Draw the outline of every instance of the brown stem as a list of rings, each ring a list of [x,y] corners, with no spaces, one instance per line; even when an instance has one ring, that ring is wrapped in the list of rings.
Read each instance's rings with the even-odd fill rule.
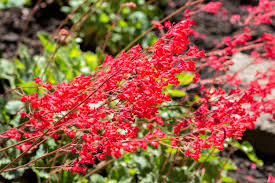
[[[82,16],[73,26],[70,31],[70,32],[74,32],[75,30],[79,29],[81,25],[82,25],[84,21],[94,13],[95,13],[96,9],[96,8],[92,11],[91,11],[100,0],[97,0],[93,5],[89,7],[89,8]],[[100,6],[107,0],[103,0],[100,4],[99,6]]]
[[[95,90],[82,101],[67,113],[57,120],[55,123],[56,124],[62,120],[67,116],[74,111],[80,106],[84,103],[100,89],[103,85],[113,77],[119,72],[121,71],[119,70],[116,72],[108,78],[103,82],[102,82],[101,86],[100,84],[96,90]],[[52,129],[53,128],[50,128],[48,129],[41,135],[39,139],[34,142],[27,150],[22,153],[16,158],[3,168],[0,172],[0,173],[7,169],[9,167],[16,162],[32,148]]]
[[[0,173],[12,171],[22,168],[23,168],[29,165],[38,160],[48,156],[55,153],[60,151],[61,149],[66,147],[72,144],[74,141],[72,141],[72,142],[65,145],[51,152],[45,154],[25,164],[14,168],[7,169],[6,167],[10,167],[8,166],[4,167],[0,172]],[[26,152],[25,150],[24,152]]]
[[[193,172],[194,173],[190,176],[188,181],[186,182],[188,183],[192,181],[192,179],[195,175],[202,167],[211,155],[214,153],[215,149],[212,149],[211,151],[206,158],[199,166],[196,170],[197,171]]]
[[[68,14],[66,18],[62,21],[54,33],[52,34],[51,39],[52,40],[57,34],[60,30],[70,18],[71,17],[75,14],[78,9],[87,2],[90,0],[84,0],[83,2],[70,13]]]
[[[163,179],[162,183],[165,183],[169,175],[175,164],[177,156],[178,156],[178,150],[174,156],[174,159],[172,164],[171,167],[169,167],[168,171],[165,178]]]
[[[61,171],[59,173],[57,182],[59,183],[62,173],[63,169],[61,169]],[[63,160],[64,164],[65,163],[68,157],[69,153],[68,152]]]
[[[94,173],[103,168],[109,164],[116,160],[116,158],[114,158],[104,163],[103,165],[99,166],[91,171],[91,172],[88,173],[83,177],[86,178],[90,176]]]
[[[71,34],[81,26],[84,21],[96,11],[96,9],[94,9],[91,13],[90,11],[97,3],[98,2],[100,1],[98,0],[79,18],[79,19],[72,27],[69,32],[69,34],[65,35],[60,41],[59,39],[57,43],[65,41]],[[57,45],[55,49],[50,57],[47,61],[47,66],[46,64],[45,68],[41,74],[40,77],[44,76],[45,73],[50,64],[54,59],[57,52],[61,46],[62,45],[58,44]],[[99,5],[101,6],[102,4],[105,0]]]
[[[161,175],[165,168],[171,157],[172,153],[170,152],[163,165],[159,173],[158,183],[159,181],[160,183],[161,177]]]
[[[231,154],[233,150],[233,146],[231,146],[230,150],[227,156],[227,158],[224,164],[217,177],[216,178],[215,182],[213,183],[217,183],[220,178],[221,174],[224,169],[224,168],[228,162]]]
[[[51,165],[53,167],[55,164],[56,160],[60,153],[60,151],[58,151],[55,155],[53,161]],[[64,133],[61,138],[61,141],[58,147],[59,149],[61,147],[63,142],[65,138],[65,133]],[[53,175],[54,175],[54,171],[51,171],[50,176],[46,181],[45,183],[48,183]]]
[[[116,14],[115,17],[115,18],[111,26],[111,27],[108,32],[105,38],[105,39],[102,50],[100,54],[99,60],[100,58],[101,60],[102,55],[104,55],[104,52],[106,48],[108,41],[112,33],[112,31],[116,24],[118,18],[118,14],[119,15],[121,11],[124,6],[124,4],[122,4],[119,8],[119,9]]]

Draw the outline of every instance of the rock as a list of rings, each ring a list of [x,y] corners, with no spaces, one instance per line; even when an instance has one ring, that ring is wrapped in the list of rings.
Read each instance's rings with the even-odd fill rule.
[[[262,114],[258,119],[255,124],[255,130],[247,130],[244,135],[244,140],[248,140],[253,146],[257,152],[265,156],[275,157],[275,121],[271,120],[272,114]],[[270,61],[266,61],[262,63],[256,64],[249,64],[254,60],[250,56],[242,53],[238,53],[233,56],[233,61],[236,63],[229,68],[229,73],[232,74],[236,72],[239,73],[238,77],[244,81],[242,82],[248,83],[253,80],[257,70],[261,72],[265,72],[269,67],[274,67],[274,62]],[[272,90],[272,94],[267,97],[267,99],[275,99],[275,90]],[[261,81],[258,83],[263,84]],[[240,72],[238,71],[243,70]]]
[[[9,33],[7,34],[3,36],[2,35],[2,39],[3,41],[14,42],[18,41],[19,37],[18,34],[14,33]]]

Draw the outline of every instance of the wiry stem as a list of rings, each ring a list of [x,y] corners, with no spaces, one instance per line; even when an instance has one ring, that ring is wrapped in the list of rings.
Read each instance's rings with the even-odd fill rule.
[[[84,103],[98,91],[104,84],[117,74],[120,70],[119,70],[105,80],[101,85],[100,84],[96,90],[95,90],[82,101],[72,109],[56,121],[55,124],[56,124],[61,121],[67,116],[71,113],[73,112],[80,106]],[[16,158],[2,169],[0,172],[0,173],[4,171],[9,167],[16,162],[32,148],[52,129],[53,128],[49,128],[41,135],[39,139],[34,142],[27,150],[22,153]]]
[[[187,3],[180,8],[175,11],[160,21],[160,23],[162,23],[166,21],[170,18],[179,13],[183,10],[187,8],[188,7],[203,1],[204,0],[199,0],[192,2],[189,0]],[[116,57],[127,50],[132,46],[139,40],[154,29],[156,27],[152,26],[144,32],[131,42],[123,49],[122,50],[119,54],[116,55]]]

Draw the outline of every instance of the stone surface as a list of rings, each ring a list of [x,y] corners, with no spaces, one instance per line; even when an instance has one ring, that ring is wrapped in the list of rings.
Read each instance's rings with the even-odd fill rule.
[[[262,114],[256,122],[256,128],[253,130],[247,130],[244,135],[244,139],[249,141],[254,147],[256,151],[264,156],[268,156],[275,157],[275,121],[271,120],[272,114]],[[238,77],[244,81],[242,82],[248,83],[253,80],[257,70],[261,72],[265,72],[269,67],[274,67],[274,61],[266,61],[262,63],[256,64],[250,64],[254,60],[249,55],[238,53],[233,56],[233,61],[236,63],[229,68],[229,73],[233,74],[233,73],[241,71]],[[275,90],[273,90],[271,95],[268,96],[268,99],[275,99]]]

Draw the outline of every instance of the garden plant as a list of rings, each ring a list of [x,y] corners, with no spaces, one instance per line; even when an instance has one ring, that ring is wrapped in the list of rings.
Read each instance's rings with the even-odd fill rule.
[[[241,142],[243,134],[247,129],[253,129],[258,118],[264,113],[269,114],[271,119],[275,121],[275,101],[274,97],[275,81],[275,35],[271,32],[265,32],[260,35],[256,31],[263,25],[272,23],[272,19],[275,15],[275,1],[269,0],[255,1],[255,6],[244,6],[241,13],[232,16],[222,15],[226,19],[240,27],[240,31],[230,37],[225,37],[217,43],[214,49],[204,50],[190,40],[197,36],[203,38],[203,33],[195,31],[196,23],[192,17],[200,13],[218,15],[223,7],[223,1],[186,0],[183,6],[166,17],[148,1],[121,2],[98,0],[85,0],[79,1],[59,2],[64,12],[68,13],[66,18],[52,35],[44,33],[37,33],[45,51],[39,55],[30,54],[27,47],[20,43],[17,57],[13,60],[1,59],[0,78],[4,81],[1,105],[1,146],[0,173],[4,180],[19,180],[26,171],[30,170],[35,173],[38,182],[210,182],[236,182],[227,175],[227,171],[238,169],[230,159],[233,149],[242,149],[256,165],[262,166],[262,161],[258,159],[248,143]],[[229,73],[230,68],[236,61],[231,57],[238,52],[250,54],[253,59],[247,66],[234,73]],[[270,63],[265,72],[257,71],[250,82],[243,81],[238,75],[250,65],[262,64],[266,62]],[[90,42],[97,47],[94,51],[81,51],[80,42],[86,45]],[[181,14],[183,19],[179,22],[169,21],[175,14]],[[210,70],[213,74],[208,78],[202,77],[203,73]],[[275,178],[269,175],[267,182],[275,182]],[[228,156],[220,157],[222,151],[226,151]],[[154,18],[159,13],[159,19]]]

